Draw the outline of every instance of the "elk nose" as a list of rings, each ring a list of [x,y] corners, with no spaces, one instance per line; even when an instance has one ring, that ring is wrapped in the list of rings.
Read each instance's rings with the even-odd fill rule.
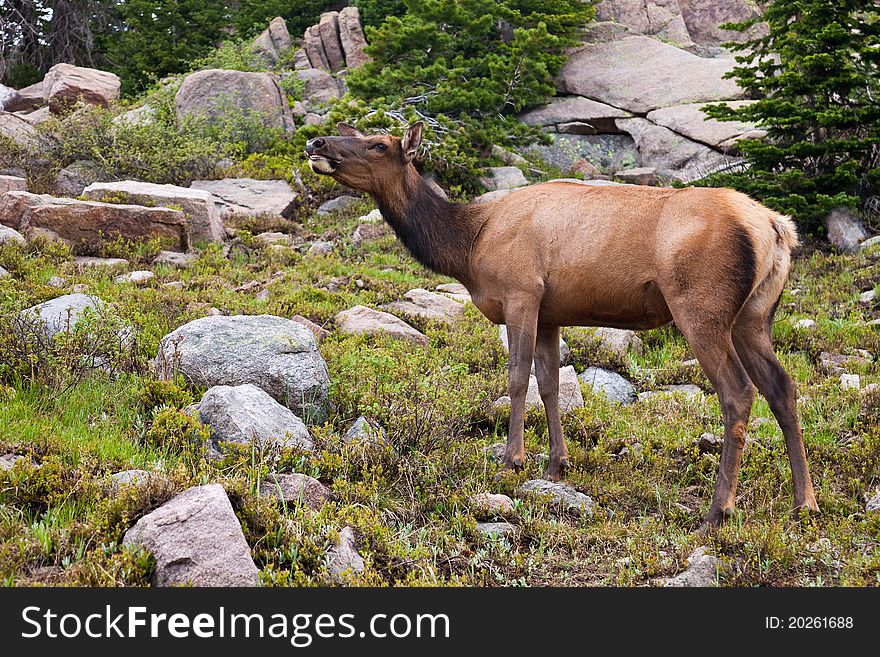
[[[306,147],[306,151],[309,155],[313,153],[318,149],[324,146],[326,142],[323,138],[319,137],[308,140]]]

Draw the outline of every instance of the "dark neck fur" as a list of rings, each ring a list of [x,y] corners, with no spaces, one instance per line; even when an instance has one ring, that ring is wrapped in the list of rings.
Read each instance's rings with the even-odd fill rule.
[[[473,206],[451,203],[435,193],[412,166],[408,166],[405,174],[396,189],[374,193],[373,197],[383,216],[412,255],[423,265],[439,273],[456,278],[466,284],[469,277],[469,263],[471,250],[481,226],[479,214]]]

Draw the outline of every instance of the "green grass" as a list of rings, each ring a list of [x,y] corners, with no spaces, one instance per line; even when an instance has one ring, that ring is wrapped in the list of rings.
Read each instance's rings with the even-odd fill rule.
[[[206,247],[190,270],[154,269],[158,277],[145,287],[115,284],[111,272],[75,270],[65,249],[43,245],[24,251],[0,246],[0,263],[14,274],[0,281],[0,318],[83,285],[137,329],[137,342],[116,373],[80,371],[69,357],[26,371],[0,362],[0,451],[27,456],[10,471],[0,474],[0,581],[8,585],[144,585],[153,564],[148,555],[119,549],[122,535],[138,518],[189,486],[216,481],[226,486],[266,585],[331,585],[322,557],[340,528],[355,526],[368,567],[356,583],[375,585],[647,585],[681,570],[691,549],[704,543],[728,564],[723,585],[877,585],[880,581],[880,517],[866,515],[863,496],[880,486],[880,396],[840,390],[838,378],[820,370],[821,351],[880,350],[877,307],[858,303],[858,294],[879,284],[880,251],[845,257],[810,251],[797,259],[773,327],[781,361],[798,383],[800,415],[822,515],[805,519],[793,518],[790,476],[782,435],[762,397],[754,406],[735,517],[714,535],[696,531],[710,503],[719,456],[699,453],[695,441],[702,432],[722,433],[719,404],[701,370],[681,363],[693,357],[674,326],[642,333],[644,353],[620,358],[597,349],[588,329],[564,329],[577,371],[596,364],[619,370],[641,391],[675,383],[695,383],[708,393],[701,402],[661,397],[620,408],[585,391],[586,406],[563,418],[573,463],[567,481],[597,501],[594,519],[567,518],[536,499],[518,499],[511,520],[522,528],[516,539],[482,540],[466,499],[476,491],[515,493],[522,481],[541,476],[541,458],[529,459],[525,472],[497,474],[486,448],[505,439],[506,427],[489,406],[506,388],[506,358],[494,327],[472,306],[454,327],[413,321],[431,339],[428,350],[393,340],[332,334],[320,347],[330,371],[333,412],[325,424],[311,428],[317,446],[312,453],[233,451],[214,464],[168,438],[181,409],[204,391],[154,381],[150,360],[162,335],[216,307],[226,314],[303,315],[332,330],[334,314],[359,303],[373,307],[399,298],[409,289],[445,282],[411,261],[387,228],[357,247],[350,241],[359,216],[371,208],[364,204],[341,215],[309,218],[295,236],[295,246],[278,251],[261,247],[245,232],[225,257],[220,246]],[[280,508],[256,495],[261,480],[272,471],[301,471],[331,486],[337,500],[316,513],[305,507]],[[339,439],[359,413],[373,417],[386,429],[391,448],[346,446]],[[164,481],[110,495],[106,475],[129,467],[161,471]],[[132,269],[147,269],[157,246],[112,244],[104,255],[128,256]],[[527,451],[536,456],[548,452],[544,419],[532,414],[526,432]],[[306,247],[314,239],[335,239],[336,249],[330,256],[306,257]],[[864,385],[880,382],[876,363],[854,367]],[[806,316],[818,321],[815,331],[794,330],[791,324]],[[46,284],[54,274],[66,278],[61,291]],[[183,282],[182,290],[162,286],[169,281]],[[0,334],[1,354],[12,337]],[[266,284],[237,292],[251,280]]]

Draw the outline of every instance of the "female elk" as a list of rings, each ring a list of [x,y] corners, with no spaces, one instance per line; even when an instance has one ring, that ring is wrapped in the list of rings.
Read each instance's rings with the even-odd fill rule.
[[[569,461],[558,408],[559,335],[561,326],[599,326],[648,330],[675,321],[718,394],[725,426],[721,463],[707,523],[717,526],[733,509],[748,419],[757,387],[767,399],[784,434],[792,473],[796,509],[818,511],[796,412],[796,387],[775,356],[770,339],[771,321],[788,274],[791,250],[798,242],[791,220],[732,190],[703,188],[668,189],[638,186],[590,186],[569,182],[550,182],[519,189],[497,201],[481,205],[453,204],[436,195],[411,164],[421,144],[422,123],[410,125],[403,139],[387,135],[365,136],[346,124],[338,124],[340,136],[313,138],[306,147],[311,169],[371,195],[386,220],[417,261],[440,273],[456,278],[470,291],[474,303],[490,321],[508,325],[511,413],[504,467],[521,468],[524,462],[523,426],[528,378],[534,357],[539,390],[547,416],[551,451],[547,479],[560,480]]]

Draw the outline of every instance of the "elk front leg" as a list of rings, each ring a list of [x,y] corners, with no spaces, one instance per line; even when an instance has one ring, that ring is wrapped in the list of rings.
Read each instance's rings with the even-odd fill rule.
[[[503,464],[504,469],[516,468],[521,469],[525,464],[524,431],[525,401],[528,388],[531,367],[534,356],[537,327],[537,304],[522,302],[505,309],[505,320],[507,324],[509,348],[508,381],[509,394],[511,401],[509,430]]]
[[[550,461],[544,477],[551,481],[560,481],[568,464],[568,453],[561,425],[558,399],[560,362],[559,347],[560,331],[558,327],[539,327],[537,333],[535,356],[537,382],[546,414],[550,444]]]

